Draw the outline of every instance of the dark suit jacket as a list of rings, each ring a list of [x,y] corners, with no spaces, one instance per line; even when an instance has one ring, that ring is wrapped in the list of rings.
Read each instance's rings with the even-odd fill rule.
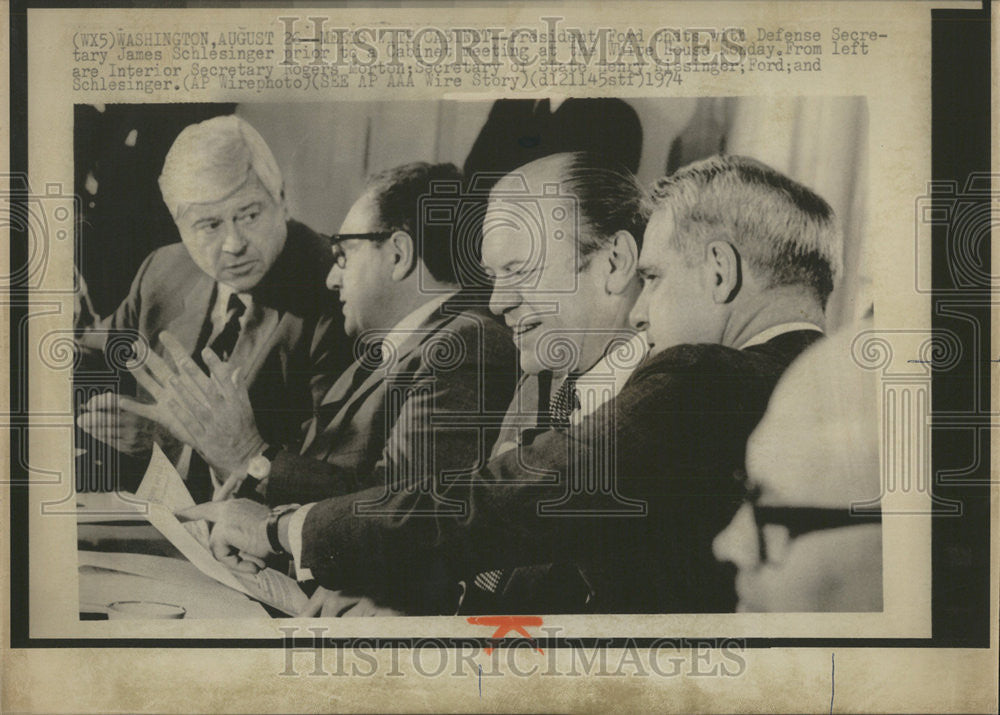
[[[284,450],[273,460],[271,473],[262,489],[269,504],[309,502],[378,485],[384,492],[390,484],[394,490],[408,479],[424,479],[428,474],[443,475],[467,474],[485,465],[518,376],[518,357],[508,329],[480,305],[482,301],[460,293],[446,301],[400,345],[384,368],[377,359],[364,358],[354,363],[329,390],[307,430],[300,454]]]
[[[550,112],[548,100],[544,100],[536,107],[534,100],[504,99],[495,103],[464,164],[464,175],[471,180],[476,172],[509,172],[534,160],[560,152],[587,151],[607,154],[635,173],[639,165],[642,143],[642,128],[635,110],[622,100],[610,98],[568,98],[554,112]],[[475,184],[477,190],[489,188],[495,181]]]
[[[428,572],[460,579],[468,574],[534,564],[563,564],[557,574],[581,572],[589,588],[577,604],[560,601],[560,584],[547,575],[508,605],[519,612],[688,612],[733,610],[732,574],[717,563],[711,553],[711,540],[726,525],[741,503],[743,485],[732,476],[743,463],[746,439],[763,413],[774,384],[793,358],[820,334],[800,330],[741,351],[709,344],[678,346],[651,357],[633,375],[617,397],[567,432],[548,430],[527,447],[503,453],[467,483],[451,485],[439,495],[466,504],[465,516],[445,514],[419,489],[394,497],[398,514],[390,518],[354,518],[353,504],[372,495],[363,493],[327,500],[313,507],[304,524],[302,562],[326,587],[356,589],[372,595],[392,594],[397,603],[413,581]],[[567,484],[579,476],[579,466],[597,458],[601,439],[593,440],[608,424],[612,426],[617,499],[600,492],[578,494],[566,502]],[[550,516],[539,516],[540,504],[549,502]],[[635,502],[645,503],[645,512],[637,516]]]
[[[522,376],[516,388],[514,397],[507,409],[498,437],[490,456],[491,460],[510,449],[531,443],[533,439],[547,429],[545,425],[551,396],[552,374],[548,371],[537,374],[526,374]]]
[[[351,343],[343,332],[343,318],[335,295],[324,286],[333,258],[327,241],[300,222],[289,221],[285,248],[261,282],[253,290],[253,311],[239,337],[229,361],[242,367],[260,434],[271,443],[280,444],[296,440],[303,422],[311,416],[314,404],[352,360]],[[122,305],[100,326],[111,331],[109,341],[120,331],[137,331],[148,339],[156,353],[165,353],[158,334],[167,329],[196,357],[208,342],[217,283],[195,265],[183,244],[177,243],[155,250],[142,264]]]

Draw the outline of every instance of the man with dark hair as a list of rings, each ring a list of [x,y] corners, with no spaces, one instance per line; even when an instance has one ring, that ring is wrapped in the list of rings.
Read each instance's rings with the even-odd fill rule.
[[[820,198],[759,163],[738,157],[719,157],[682,170],[669,179],[677,191],[657,192],[638,262],[625,271],[612,242],[588,262],[599,272],[569,270],[560,275],[611,290],[637,272],[644,285],[630,316],[632,325],[650,335],[650,357],[598,409],[565,427],[554,424],[531,441],[499,454],[471,479],[454,482],[441,491],[413,490],[394,496],[392,517],[354,518],[356,505],[376,497],[375,491],[328,499],[311,507],[303,524],[293,525],[297,513],[276,520],[272,532],[281,545],[270,544],[263,519],[241,500],[193,507],[183,517],[213,520],[214,552],[246,561],[290,545],[298,562],[328,588],[349,588],[368,594],[399,593],[401,586],[428,572],[455,578],[544,564],[542,575],[525,590],[500,585],[503,610],[525,613],[577,612],[648,613],[732,611],[736,603],[733,576],[712,554],[712,540],[741,506],[743,486],[733,475],[742,469],[747,437],[763,413],[777,379],[799,353],[822,334],[822,300],[813,287],[836,272],[837,238],[829,208]],[[559,351],[545,350],[536,313],[509,313],[524,363],[545,365],[561,353],[569,374],[585,365],[593,341],[579,335]],[[749,237],[782,245],[799,278],[779,282],[751,256]],[[527,290],[539,270],[528,254],[517,254],[498,276],[496,291]],[[743,209],[720,213],[715,208],[718,185],[747,192]],[[568,289],[553,310],[573,310],[580,292]],[[458,516],[439,506],[457,502],[465,506]],[[763,216],[759,207],[768,205],[777,215]],[[555,298],[561,285],[544,287]]]
[[[598,152],[609,156],[633,173],[638,170],[643,142],[643,131],[636,111],[624,100],[613,98],[570,98],[560,99],[500,99],[493,104],[489,115],[464,163],[464,173],[477,188],[484,191],[490,188],[502,174],[514,171],[544,157],[576,151]]]
[[[344,219],[340,232],[331,236],[335,260],[326,285],[339,293],[348,334],[356,337],[356,361],[324,395],[297,451],[274,449],[261,438],[242,398],[229,390],[226,366],[206,355],[214,379],[206,385],[183,354],[171,356],[180,364],[176,374],[156,359],[135,373],[158,398],[157,415],[171,427],[187,426],[199,434],[195,447],[235,484],[246,474],[257,479],[256,492],[271,504],[301,503],[375,486],[390,490],[424,475],[462,473],[483,462],[498,432],[488,415],[501,413],[510,400],[517,375],[516,356],[507,330],[481,305],[482,300],[462,291],[452,267],[451,232],[427,229],[419,218],[417,203],[432,193],[434,182],[461,182],[460,172],[450,164],[411,163],[375,176]],[[431,423],[436,415],[449,419],[447,427]]]

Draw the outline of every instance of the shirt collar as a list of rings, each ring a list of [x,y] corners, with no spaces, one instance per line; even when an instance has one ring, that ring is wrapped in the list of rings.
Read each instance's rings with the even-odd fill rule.
[[[823,329],[814,323],[805,321],[784,323],[772,326],[758,333],[742,343],[738,348],[741,350],[751,346],[763,344],[782,334],[796,331],[805,330],[816,331],[822,333]]]
[[[245,323],[251,311],[253,302],[252,295],[248,292],[237,293],[232,287],[222,283],[217,283],[217,295],[212,315],[213,324],[220,326],[226,323],[228,316],[228,304],[230,296],[236,294],[244,305],[246,309],[240,319],[241,324]]]
[[[617,395],[634,371],[645,358],[649,348],[644,332],[635,333],[624,342],[616,340],[614,344],[595,365],[577,377],[575,388],[581,406],[570,415],[570,421],[575,424]],[[560,382],[553,385],[553,390],[558,389]]]

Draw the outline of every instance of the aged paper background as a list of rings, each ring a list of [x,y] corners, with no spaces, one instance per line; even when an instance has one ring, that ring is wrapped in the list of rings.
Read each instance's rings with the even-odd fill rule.
[[[562,16],[567,27],[704,28],[745,27],[752,39],[759,28],[819,29],[826,43],[834,27],[884,32],[867,56],[824,56],[821,73],[688,73],[683,84],[658,88],[616,87],[572,90],[573,96],[801,96],[865,96],[869,114],[867,232],[879,239],[868,243],[876,330],[929,331],[929,296],[914,290],[928,264],[926,227],[914,225],[914,199],[925,194],[930,171],[930,16],[928,3],[705,3],[662,6],[650,3],[479,6],[395,8],[107,10],[29,10],[29,174],[34,191],[51,184],[73,187],[73,103],[116,102],[287,102],[289,113],[301,102],[445,97],[483,101],[503,96],[547,97],[545,88],[508,94],[472,87],[346,88],[323,94],[275,89],[262,91],[221,89],[214,79],[206,88],[120,93],[72,90],[73,45],[78,32],[268,30],[282,36],[282,17],[296,17],[304,35],[310,32],[307,17],[326,17],[328,27],[542,27],[541,17]],[[391,651],[372,651],[378,674],[368,677],[311,676],[312,656],[295,655],[298,676],[286,675],[286,652],[282,649],[148,647],[143,649],[27,649],[3,653],[4,711],[203,711],[236,712],[358,710],[600,710],[605,702],[664,711],[827,711],[831,706],[831,648],[755,649],[741,651],[746,665],[738,677],[549,677],[511,673],[481,680],[452,666],[437,678],[414,673],[408,657],[397,660],[404,677],[389,677]],[[52,241],[39,288],[41,314],[29,322],[29,351],[38,358],[31,364],[29,392],[38,427],[30,435],[31,468],[44,476],[30,490],[30,635],[34,638],[282,638],[281,628],[297,628],[304,638],[317,621],[81,622],[77,616],[76,528],[70,499],[72,446],[55,428],[70,410],[69,369],[42,355],[48,333],[72,327],[72,239]],[[884,527],[885,611],[871,614],[760,614],[564,617],[545,619],[568,637],[803,637],[926,638],[930,636],[930,520],[926,515],[886,520]],[[840,711],[980,711],[995,708],[996,620],[990,650],[849,648],[836,650],[836,709]],[[323,620],[326,637],[482,637],[489,634],[459,618]],[[883,497],[885,510],[927,511],[927,492],[894,492]],[[522,672],[530,671],[538,653],[523,649],[515,655]],[[563,650],[544,656],[568,664],[573,654]],[[914,347],[900,340],[898,355]],[[997,592],[994,547],[993,603]],[[8,514],[7,493],[0,507]]]

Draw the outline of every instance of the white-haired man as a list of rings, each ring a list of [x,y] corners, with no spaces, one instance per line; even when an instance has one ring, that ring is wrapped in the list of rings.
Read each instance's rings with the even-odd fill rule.
[[[747,438],[762,415],[773,387],[791,361],[822,334],[823,312],[839,260],[839,243],[830,206],[813,192],[760,163],[741,157],[715,157],[677,172],[655,186],[651,216],[643,240],[637,269],[645,284],[631,315],[633,326],[648,332],[652,353],[612,399],[568,429],[549,429],[527,444],[494,457],[474,478],[441,491],[440,496],[468,504],[459,518],[444,514],[426,495],[413,492],[396,496],[392,517],[352,519],[353,504],[374,495],[361,493],[320,501],[305,516],[297,560],[325,586],[371,593],[399,591],[422,572],[468,574],[535,564],[573,564],[589,585],[578,602],[561,604],[563,611],[620,613],[715,612],[734,610],[736,602],[732,576],[712,555],[712,540],[740,507],[744,489],[734,474],[742,470]],[[244,505],[238,500],[194,507],[184,517],[214,520],[213,549],[255,559],[270,552],[269,535],[287,547],[291,515],[267,530],[264,520],[246,519]],[[574,494],[574,513],[544,513],[565,496],[565,483],[585,478],[608,441],[614,446],[611,478]],[[545,579],[504,605],[505,610],[530,614],[562,587],[558,580]],[[646,504],[642,512],[620,509],[622,498]]]
[[[288,218],[282,175],[274,156],[260,134],[244,120],[230,114],[188,126],[177,137],[166,156],[159,182],[162,196],[176,224],[182,242],[157,249],[143,262],[122,305],[99,326],[111,335],[125,331],[139,334],[158,355],[166,352],[159,335],[168,330],[198,363],[206,347],[239,370],[239,378],[247,387],[260,430],[272,445],[296,439],[301,423],[310,416],[314,402],[351,361],[351,343],[345,338],[335,296],[323,285],[334,260],[326,240],[301,223]],[[77,422],[82,429],[127,455],[146,455],[156,440],[185,467],[187,454],[156,424],[130,411],[118,411],[115,396],[106,392],[87,403]],[[210,497],[213,486],[203,463],[196,459],[189,472],[189,486],[198,501]]]

